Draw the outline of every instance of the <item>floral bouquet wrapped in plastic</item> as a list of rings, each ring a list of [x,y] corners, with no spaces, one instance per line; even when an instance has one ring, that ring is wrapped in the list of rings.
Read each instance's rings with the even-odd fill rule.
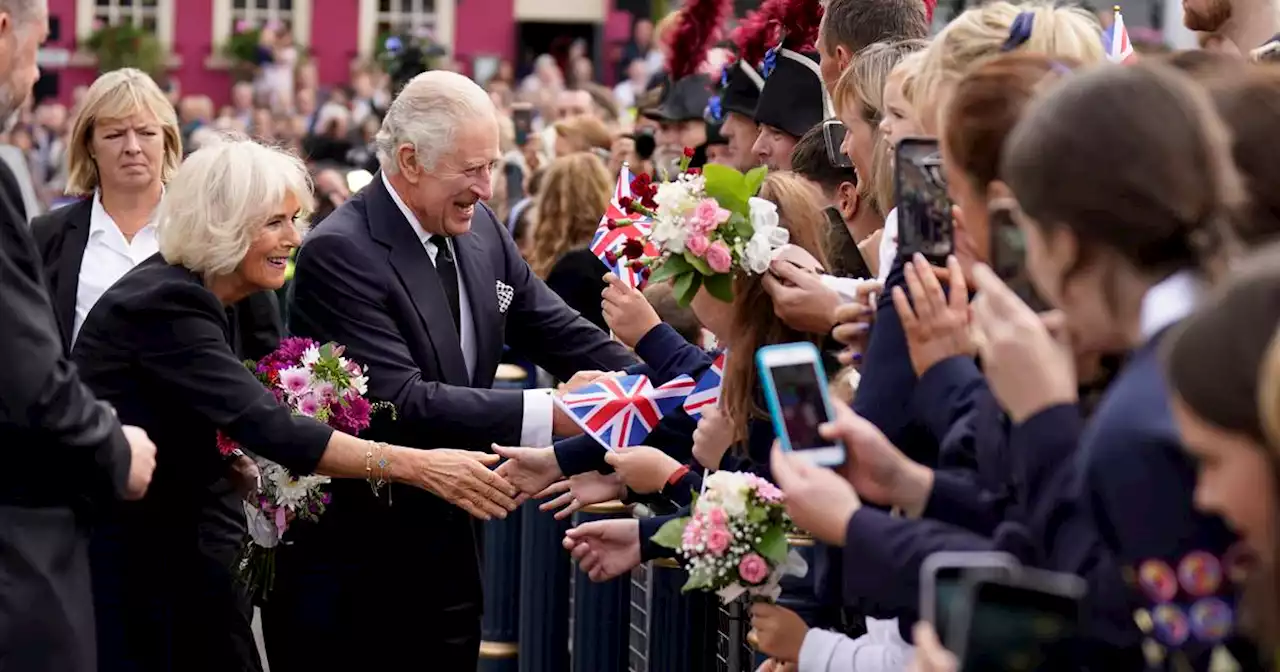
[[[321,345],[307,338],[284,339],[276,350],[258,362],[247,361],[247,365],[279,402],[295,414],[311,417],[345,433],[355,435],[369,426],[372,413],[384,409],[395,410],[390,404],[383,402],[372,404],[366,398],[368,381],[362,366],[343,357],[343,348],[332,343]],[[321,490],[331,479],[315,475],[297,476],[279,464],[258,456],[257,461],[261,474],[258,492],[244,504],[250,537],[242,551],[238,565],[240,575],[254,598],[263,601],[270,592],[274,579],[275,551],[293,522],[300,520],[314,522],[323,514],[331,495]],[[241,448],[221,432],[218,436],[218,449],[225,455],[235,454]]]
[[[793,525],[784,510],[782,492],[770,482],[751,473],[718,471],[706,477],[704,493],[694,499],[691,516],[672,520],[663,525],[653,537],[655,543],[675,550],[685,558],[689,579],[683,587],[684,592],[699,590],[716,593],[725,604],[745,595],[775,601],[780,593],[780,581],[784,575],[805,576],[808,568],[803,559],[788,547],[787,535]]]

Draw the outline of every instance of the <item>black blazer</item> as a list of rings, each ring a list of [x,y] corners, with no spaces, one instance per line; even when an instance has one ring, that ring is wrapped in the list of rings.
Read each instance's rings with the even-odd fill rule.
[[[0,587],[0,668],[20,670],[90,672],[96,669],[86,528],[74,509],[86,495],[105,501],[124,493],[131,453],[119,423],[106,405],[97,401],[65,357],[51,305],[43,282],[39,255],[28,232],[20,201],[10,195],[18,190],[6,166],[0,161],[0,351],[10,354],[8,378],[0,388],[0,445],[5,448],[5,465],[0,471]]]
[[[182,669],[237,670],[258,668],[248,621],[240,609],[231,566],[204,549],[199,529],[211,510],[236,513],[243,534],[244,519],[234,492],[220,495],[210,487],[226,470],[215,443],[219,429],[251,451],[303,474],[313,471],[327,445],[333,430],[312,420],[291,415],[243,364],[231,345],[231,329],[226,310],[195,273],[167,263],[157,254],[131,270],[106,292],[86,318],[72,354],[85,382],[103,399],[114,405],[122,422],[144,428],[157,446],[157,468],[147,495],[142,501],[118,504],[94,534],[92,566],[102,669]]]
[[[44,272],[53,301],[64,348],[70,351],[81,265],[89,236],[93,197],[86,197],[74,203],[37,217],[31,221],[32,233],[43,260]],[[261,292],[250,296],[229,309],[234,316],[237,352],[245,359],[259,359],[277,348],[283,332],[278,299],[274,292]]]

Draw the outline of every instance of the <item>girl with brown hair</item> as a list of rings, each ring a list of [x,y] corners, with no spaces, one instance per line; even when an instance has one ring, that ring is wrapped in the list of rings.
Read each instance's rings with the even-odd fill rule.
[[[535,208],[535,224],[532,234],[530,265],[534,273],[573,308],[602,329],[607,329],[600,307],[600,294],[606,285],[602,279],[608,269],[588,247],[607,208],[612,189],[611,180],[601,160],[592,154],[578,153],[556,159],[545,176]]]
[[[1241,624],[1260,642],[1263,659],[1273,659],[1280,640],[1280,584],[1276,573],[1280,494],[1280,404],[1280,246],[1272,245],[1246,261],[1204,307],[1171,336],[1164,351],[1165,372],[1172,392],[1172,412],[1184,444],[1198,466],[1194,502],[1199,509],[1222,516],[1241,538],[1241,546],[1223,569],[1224,578],[1234,582],[1246,578]]]

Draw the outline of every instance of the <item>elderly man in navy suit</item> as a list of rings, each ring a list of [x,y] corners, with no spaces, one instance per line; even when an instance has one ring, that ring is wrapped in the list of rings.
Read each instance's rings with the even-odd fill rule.
[[[488,95],[471,80],[451,72],[431,71],[413,78],[391,104],[377,138],[382,170],[371,184],[323,221],[305,240],[297,259],[289,326],[296,335],[345,344],[347,357],[368,366],[369,396],[395,404],[397,419],[374,424],[364,436],[408,446],[488,449],[491,444],[549,446],[553,435],[575,434],[575,424],[553,406],[550,390],[491,390],[505,343],[563,380],[582,370],[615,371],[635,362],[629,352],[571,309],[530,272],[506,230],[483,201],[491,196],[491,173],[500,160],[498,115]],[[360,670],[372,660],[389,669],[475,670],[478,653],[481,592],[474,522],[465,512],[431,495],[397,487],[380,500],[369,489],[334,483],[332,503],[318,524],[297,528],[295,542],[280,554],[276,588],[265,617],[265,636],[272,670]]]

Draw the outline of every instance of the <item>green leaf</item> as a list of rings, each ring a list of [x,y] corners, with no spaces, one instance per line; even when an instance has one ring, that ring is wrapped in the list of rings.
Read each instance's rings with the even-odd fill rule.
[[[667,521],[652,537],[653,542],[663,547],[678,550],[681,546],[683,532],[690,519],[688,516]]]
[[[682,256],[673,255],[664,261],[652,274],[649,279],[649,283],[658,283],[694,270]]]
[[[760,555],[776,565],[785,562],[788,552],[788,545],[784,530],[779,526],[770,528],[761,536],[761,541],[754,544],[754,548]]]
[[[686,250],[683,254],[683,258],[689,263],[691,267],[695,269],[703,275],[712,275],[714,272],[706,261],[692,254],[690,251]]]
[[[683,307],[689,306],[701,285],[701,275],[695,271],[691,270],[689,272],[679,276],[675,281],[673,288],[673,292],[678,304]]]
[[[768,518],[769,515],[768,510],[762,507],[754,507],[749,510],[747,518],[750,523],[759,524],[765,522]]]
[[[767,176],[768,172],[767,168],[762,165],[752,169],[746,173],[744,180],[749,196],[757,196],[764,180]]]
[[[705,189],[708,196],[714,198],[720,206],[733,212],[744,213],[748,212],[747,201],[750,194],[744,176],[739,172],[729,167],[716,164],[707,164],[703,170]]]
[[[754,233],[754,229],[750,222],[749,218],[739,213],[733,213],[730,217],[727,223],[738,235],[744,238],[748,238]]]
[[[733,278],[732,274],[715,274],[704,277],[704,286],[711,295],[717,299],[726,303],[732,303],[733,299]]]

